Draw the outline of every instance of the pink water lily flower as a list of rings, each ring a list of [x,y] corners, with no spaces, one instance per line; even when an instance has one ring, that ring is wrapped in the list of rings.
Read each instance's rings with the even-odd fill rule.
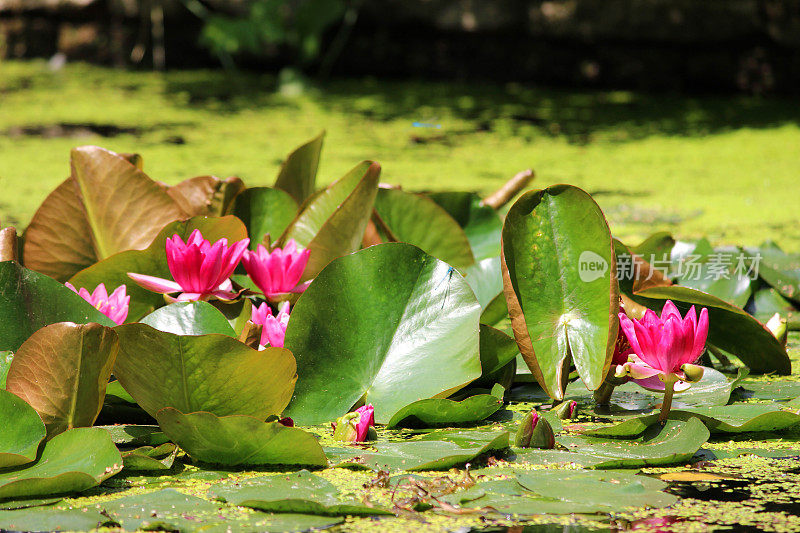
[[[370,428],[375,426],[374,415],[374,409],[372,405],[368,404],[346,414],[338,419],[332,425],[334,432],[333,438],[337,441],[344,442],[363,442],[374,439],[375,435],[370,436]]]
[[[127,317],[129,309],[130,296],[126,295],[126,285],[119,286],[110,296],[104,284],[100,283],[95,289],[93,293],[89,293],[87,289],[83,288],[78,290],[71,284],[67,281],[66,286],[85,300],[118,325],[123,323]]]
[[[271,346],[274,347],[284,347],[284,342],[286,329],[290,318],[288,301],[279,307],[279,312],[277,316],[273,316],[272,310],[267,303],[263,303],[257,308],[254,304],[252,308],[251,321],[255,324],[259,324],[263,326],[260,343],[261,347]]]
[[[259,245],[255,251],[245,251],[242,261],[245,269],[253,281],[269,300],[284,294],[303,292],[309,283],[299,283],[309,259],[310,249],[299,250],[296,242],[291,238],[283,248],[276,248],[269,252],[263,245]]]
[[[359,415],[359,419],[356,424],[357,434],[357,442],[363,442],[368,440],[369,427],[375,427],[374,412],[374,408],[371,403],[355,410]]]
[[[177,233],[166,241],[167,262],[174,281],[152,276],[128,272],[129,277],[148,290],[164,294],[180,292],[177,301],[189,301],[206,300],[212,297],[230,300],[237,296],[229,278],[237,266],[250,240],[245,238],[229,247],[225,237],[212,244],[204,238],[199,230],[195,229],[185,243]]]
[[[706,308],[702,309],[698,318],[694,306],[690,307],[684,319],[672,301],[666,301],[660,318],[653,310],[647,310],[643,318],[638,320],[628,318],[624,313],[620,313],[620,326],[630,344],[632,352],[628,357],[629,361],[617,368],[617,375],[624,374],[646,389],[665,392],[664,406],[668,412],[673,392],[687,389],[691,382],[699,381],[703,374],[703,367],[695,365],[704,350],[709,328],[708,312]],[[666,415],[662,407],[662,416]]]

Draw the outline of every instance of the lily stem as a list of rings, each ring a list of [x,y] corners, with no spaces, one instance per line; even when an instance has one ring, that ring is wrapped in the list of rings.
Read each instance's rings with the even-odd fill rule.
[[[664,397],[662,403],[661,412],[659,417],[659,421],[662,425],[666,423],[671,408],[674,391],[675,380],[668,380],[665,382],[665,386]]]

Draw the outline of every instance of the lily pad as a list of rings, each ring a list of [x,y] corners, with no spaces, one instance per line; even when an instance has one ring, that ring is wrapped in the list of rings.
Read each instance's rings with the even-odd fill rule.
[[[68,429],[91,426],[97,418],[102,407],[108,382],[119,348],[118,338],[113,329],[95,323],[79,324],[65,322],[49,325],[39,330],[26,340],[15,354],[7,379],[6,388],[23,399],[37,411],[46,425],[48,438]]]
[[[0,390],[5,389],[6,385],[7,374],[10,368],[13,358],[13,352],[9,351],[0,351]]]
[[[298,428],[286,427],[277,422],[264,422],[248,416],[236,416],[218,417],[210,413],[200,412],[185,414],[173,408],[166,408],[157,413],[157,419],[165,434],[192,457],[203,462],[233,466],[238,465],[294,465],[327,466],[325,454],[314,436]]]
[[[295,149],[286,159],[283,163],[275,184],[276,189],[281,189],[291,195],[298,203],[302,203],[314,192],[317,172],[325,135],[323,130],[319,135]]]
[[[686,409],[672,409],[669,414],[669,419],[687,421],[691,418],[695,417],[702,421],[712,434],[741,433],[763,431],[780,431],[800,423],[800,414],[783,410],[778,405],[754,404],[736,404],[732,405],[701,407]],[[658,423],[658,414],[633,418],[612,426],[587,431],[583,432],[588,435],[614,437],[629,437],[641,434],[649,427]]]
[[[498,295],[502,295],[503,289],[500,257],[498,256],[482,260],[464,269],[465,279],[473,290],[482,308],[485,309]]]
[[[479,394],[460,401],[455,401],[448,399],[425,399],[414,402],[399,410],[387,424],[387,428],[402,427],[410,427],[455,426],[478,422],[485,419],[500,409],[503,404],[502,387],[498,386],[499,391],[488,394]]]
[[[333,465],[337,467],[362,467],[374,470],[404,470],[409,471],[444,470],[473,460],[480,455],[493,451],[500,451],[509,447],[509,432],[493,432],[493,439],[477,442],[471,446],[463,446],[451,441],[443,440],[425,440],[390,443],[379,443],[366,450],[360,450],[356,448],[326,448],[325,451]]]
[[[122,155],[94,146],[83,146],[71,150],[71,176],[49,195],[34,216],[26,231],[23,253],[26,265],[63,282],[82,269],[121,251],[145,248],[166,224],[188,216],[169,195],[164,188],[152,180]]]
[[[297,214],[298,206],[296,201],[286,192],[282,190],[263,187],[247,188],[246,190],[236,196],[233,214],[243,221],[248,230],[250,238],[249,249],[254,250],[260,245],[268,245],[263,240],[268,234],[272,240],[277,239],[286,229]]]
[[[293,399],[286,414],[305,426],[330,421],[347,412],[360,400],[374,405],[376,422],[385,424],[404,406],[421,399],[446,397],[481,375],[478,337],[480,308],[470,288],[450,266],[426,254],[417,247],[402,242],[374,246],[334,261],[316,279],[297,301],[287,329],[285,344],[297,357],[299,378]]]
[[[382,220],[396,240],[417,246],[427,253],[459,269],[465,268],[475,263],[470,244],[465,233],[456,221],[442,208],[429,198],[424,195],[406,192],[399,189],[380,189],[375,200],[375,208]]]
[[[76,428],[57,435],[46,443],[36,461],[28,465],[0,472],[0,500],[10,498],[36,497],[77,492],[81,492],[97,485],[120,471],[123,465],[122,457],[105,430],[97,428]]]
[[[515,336],[521,352],[532,373],[551,397],[563,400],[570,363],[574,363],[580,376],[590,389],[597,389],[602,383],[609,369],[618,327],[617,316],[619,301],[615,272],[615,256],[609,228],[601,210],[587,192],[569,185],[558,185],[542,190],[528,192],[518,199],[508,212],[503,229],[503,267],[504,289]]]
[[[181,336],[156,330],[145,324],[125,324],[116,328],[120,341],[120,351],[114,371],[118,380],[144,410],[153,417],[164,407],[173,407],[183,412],[207,411],[220,416],[238,414],[253,416],[262,420],[273,414],[280,414],[288,403],[294,388],[296,367],[292,353],[283,348],[270,347],[259,352],[231,337],[217,334],[194,336]]]
[[[75,274],[69,281],[77,288],[84,287],[92,289],[103,282],[107,288],[112,289],[124,284],[131,299],[127,321],[132,322],[164,305],[163,295],[147,290],[134,282],[127,276],[128,272],[150,275],[167,279],[173,279],[169,270],[166,255],[166,240],[176,234],[185,241],[195,229],[199,229],[204,238],[212,242],[222,238],[228,239],[228,244],[247,238],[247,231],[243,223],[233,215],[223,217],[195,217],[185,221],[171,223],[165,226],[145,250],[129,250],[115,254]]]
[[[0,262],[0,350],[16,351],[34,332],[47,325],[62,322],[73,322],[81,324],[92,322],[107,326],[115,326],[113,322],[82,298],[62,284],[47,276],[27,269],[12,261]]]
[[[310,250],[309,260],[303,275],[304,280],[313,279],[333,259],[353,252],[359,249],[368,222],[371,216],[377,190],[380,167],[377,163],[366,161],[357,166],[342,178],[323,191],[312,197],[305,203],[301,211],[280,238],[280,244],[285,244],[289,239],[293,239],[302,247]]]
[[[102,428],[109,432],[114,443],[123,446],[159,446],[170,441],[167,436],[160,430],[159,426],[152,425],[115,425],[111,426],[97,426]]]
[[[708,439],[710,434],[705,425],[697,418],[692,417],[687,422],[669,421],[663,426],[654,427],[643,433],[639,439],[605,439],[583,436],[557,437],[556,441],[570,451],[598,462],[590,465],[594,469],[629,468],[674,464],[688,461]],[[535,452],[517,453],[517,460],[529,454],[535,456]]]
[[[3,429],[0,433],[0,470],[30,463],[36,459],[38,447],[45,437],[46,433],[45,427],[36,411],[22,399],[10,392],[0,389],[0,425]]]
[[[179,335],[200,335],[213,333],[231,336],[236,335],[228,320],[217,308],[207,302],[197,301],[195,302],[178,302],[158,309],[141,319],[141,323],[146,324],[158,330]]]
[[[164,489],[142,495],[133,495],[95,505],[95,509],[122,526],[126,531],[149,530],[176,531],[195,531],[199,527],[211,523],[219,522],[219,512],[223,505],[181,493],[173,489]]]
[[[497,212],[491,207],[482,204],[482,199],[477,194],[469,192],[446,191],[429,193],[429,197],[447,211],[458,223],[463,229],[470,243],[474,256],[477,261],[493,257],[500,257],[500,243],[502,228],[502,222]]]
[[[211,487],[210,491],[212,495],[234,505],[248,507],[262,511],[278,513],[295,513],[315,515],[354,515],[361,516],[384,515],[394,515],[389,510],[365,504],[358,501],[340,499],[339,490],[327,480],[304,470],[290,474],[256,477],[233,482],[225,482]]]
[[[7,531],[88,531],[93,530],[109,522],[108,518],[95,511],[89,513],[85,509],[48,507],[27,508],[16,510],[0,510],[0,530]]]
[[[122,455],[125,471],[150,471],[167,470],[171,469],[178,451],[178,447],[171,443],[166,443],[156,447],[148,446],[139,447],[135,449],[122,451]]]

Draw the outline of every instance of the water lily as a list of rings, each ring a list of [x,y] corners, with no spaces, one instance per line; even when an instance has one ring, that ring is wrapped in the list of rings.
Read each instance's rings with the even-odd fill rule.
[[[666,301],[660,318],[653,310],[647,310],[643,318],[638,320],[628,318],[624,313],[620,313],[620,326],[631,346],[632,353],[628,357],[628,361],[617,368],[617,376],[627,376],[646,389],[665,393],[661,417],[664,421],[669,411],[673,393],[687,389],[692,382],[700,381],[703,374],[703,367],[695,365],[704,350],[708,332],[709,322],[707,309],[703,308],[698,316],[693,305],[684,318],[672,302]]]
[[[176,301],[189,301],[206,300],[212,297],[229,300],[237,296],[229,278],[238,264],[249,243],[249,239],[244,239],[235,243],[229,247],[227,239],[223,238],[212,244],[204,238],[199,230],[195,229],[185,243],[177,233],[166,241],[167,262],[174,281],[152,276],[128,272],[129,277],[148,290],[164,294],[180,292]]]
[[[263,303],[257,308],[254,304],[252,308],[251,321],[255,324],[259,324],[263,327],[261,336],[260,345],[262,347],[270,346],[275,347],[284,347],[284,342],[286,329],[290,318],[288,301],[283,303],[279,308],[279,312],[277,316],[272,315],[272,310],[267,303]]]
[[[339,418],[336,423],[332,424],[334,431],[333,439],[342,442],[363,442],[369,440],[374,440],[378,437],[374,429],[375,424],[374,417],[374,409],[372,405],[368,404],[357,409]]]
[[[126,285],[119,286],[110,296],[104,284],[100,283],[91,294],[86,288],[77,289],[67,281],[66,286],[85,300],[118,325],[123,323],[127,317],[129,309],[130,296],[126,295]]]
[[[310,249],[299,250],[296,242],[291,238],[283,248],[276,248],[269,252],[263,245],[259,245],[255,251],[246,251],[242,259],[245,269],[252,280],[268,299],[273,300],[289,293],[299,293],[304,291],[309,283],[300,283],[301,278],[309,259]]]
[[[551,449],[555,447],[555,437],[551,424],[534,409],[529,412],[521,421],[514,439],[514,445],[518,447],[527,448]]]

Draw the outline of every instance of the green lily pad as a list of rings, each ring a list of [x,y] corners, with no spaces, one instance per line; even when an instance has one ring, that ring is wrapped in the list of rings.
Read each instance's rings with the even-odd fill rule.
[[[557,442],[576,454],[598,462],[588,465],[595,469],[628,468],[673,464],[688,461],[708,439],[710,434],[705,425],[697,418],[692,417],[686,422],[668,420],[665,426],[653,427],[637,439],[605,439],[585,436],[557,437]],[[517,460],[524,459],[528,455],[536,456],[535,452],[517,452]]]
[[[455,426],[478,422],[485,419],[500,409],[503,404],[503,388],[498,385],[499,391],[488,394],[479,394],[460,401],[455,401],[448,399],[427,399],[414,402],[399,410],[387,424],[387,428],[402,427],[412,427]]]
[[[157,413],[157,419],[165,434],[192,457],[203,462],[234,466],[239,465],[265,465],[269,464],[323,466],[328,466],[326,457],[315,436],[297,428],[286,427],[277,422],[264,422],[248,416],[234,416],[218,417],[208,412],[198,412],[186,414],[172,408],[166,408]]]
[[[36,461],[28,465],[0,472],[0,500],[10,498],[36,497],[77,492],[81,492],[97,485],[120,471],[123,465],[122,457],[106,431],[98,428],[76,428],[57,435],[46,443]]]
[[[715,250],[710,253],[699,255],[695,254],[695,260],[682,266],[683,274],[676,279],[680,285],[693,288],[712,295],[738,307],[743,308],[747,303],[752,293],[751,285],[753,281],[748,275],[749,262],[744,268],[739,262],[742,256],[740,252],[724,252]]]
[[[59,496],[57,497],[35,498],[3,499],[0,503],[0,510],[11,510],[26,509],[34,507],[45,507],[61,501],[65,498]]]
[[[206,411],[220,416],[238,414],[249,415],[263,420],[274,414],[280,414],[289,402],[296,378],[294,357],[287,349],[271,347],[261,351],[253,349],[231,337],[217,334],[194,336],[182,336],[156,330],[145,324],[126,324],[115,328],[120,338],[120,351],[114,370],[115,376],[141,407],[153,417],[164,407],[173,407],[183,412]]]
[[[46,435],[45,427],[36,411],[22,399],[10,392],[0,389],[0,425],[3,429],[0,433],[0,469],[19,466],[32,462],[36,459],[38,447]]]
[[[141,319],[140,322],[160,331],[181,335],[200,335],[213,333],[231,336],[236,335],[228,320],[217,308],[207,302],[197,301],[195,302],[177,302],[158,309]]]
[[[510,363],[515,360],[519,353],[517,345],[513,338],[501,331],[485,324],[481,324],[480,329],[480,354],[483,376],[489,376],[499,372]]]
[[[757,319],[763,323],[767,322],[776,312],[784,317],[800,314],[791,303],[782,296],[779,292],[772,288],[762,288],[755,292],[752,311],[748,306],[748,309]]]
[[[102,282],[110,290],[124,284],[131,299],[127,322],[133,322],[165,304],[163,295],[153,292],[141,287],[128,277],[127,273],[131,272],[159,277],[172,280],[166,257],[166,240],[176,234],[185,241],[195,229],[199,229],[204,238],[212,242],[222,238],[228,239],[229,244],[247,238],[247,231],[243,223],[233,215],[223,217],[194,217],[188,220],[169,224],[161,230],[149,246],[143,250],[130,250],[117,253],[75,274],[69,281],[77,288],[85,287],[90,290]]]
[[[171,443],[166,443],[156,447],[148,446],[144,446],[131,450],[122,451],[122,455],[125,471],[150,471],[167,470],[171,469],[178,451],[178,447]]]
[[[71,508],[62,509],[53,507],[29,508],[15,510],[0,510],[0,530],[7,531],[88,531],[93,530],[109,522],[108,518],[95,511],[89,512],[83,509]]]
[[[760,255],[758,272],[759,276],[783,296],[800,304],[800,254],[787,254],[777,247],[762,247],[755,251]]]
[[[283,190],[263,187],[247,188],[235,198],[233,214],[243,221],[247,228],[250,239],[249,249],[254,250],[260,245],[268,245],[263,241],[268,234],[272,240],[279,238],[297,214],[298,204],[288,193]]]
[[[280,189],[290,194],[298,203],[302,203],[314,192],[317,172],[325,134],[323,130],[319,135],[295,149],[286,159],[283,163],[275,184],[276,189]]]
[[[368,222],[371,216],[377,190],[380,167],[377,163],[366,161],[357,166],[342,178],[308,200],[300,212],[278,241],[282,246],[290,239],[294,239],[302,247],[310,250],[309,260],[303,275],[304,280],[315,278],[327,264],[336,258],[353,252],[359,249]]]
[[[118,380],[113,380],[107,385],[106,390],[106,397],[114,397],[114,399],[123,402],[131,404],[136,404],[135,400],[130,395],[121,385]]]
[[[150,425],[115,425],[111,426],[98,426],[108,431],[111,436],[114,443],[123,446],[159,446],[170,441],[167,436],[162,432],[158,426]]]
[[[743,381],[740,385],[742,388],[736,391],[737,397],[744,399],[751,399],[781,401],[791,400],[800,396],[800,382],[792,381],[765,381],[761,382],[755,381]]]
[[[48,325],[37,331],[17,350],[7,377],[6,389],[23,399],[39,413],[47,428],[48,437],[72,428],[91,426],[97,418],[102,407],[107,385],[119,348],[118,338],[113,329],[95,323],[79,324],[66,322]]]
[[[465,279],[473,290],[482,308],[485,309],[497,296],[502,294],[503,290],[501,267],[501,261],[499,256],[482,260],[468,267],[464,271]]]
[[[636,299],[649,307],[659,310],[665,300],[672,300],[682,313],[686,313],[690,306],[707,307],[709,315],[709,327],[708,342],[736,355],[755,373],[765,373],[774,372],[787,375],[791,373],[791,363],[785,349],[780,343],[764,326],[743,310],[716,297],[688,287],[668,286],[650,288],[636,292]]]
[[[72,322],[81,324],[93,322],[107,326],[115,326],[113,322],[91,305],[65,286],[52,278],[27,269],[14,262],[0,262],[0,350],[15,352],[33,333],[45,326],[60,322]],[[92,290],[97,285],[91,285]]]
[[[248,507],[262,511],[278,513],[295,513],[315,515],[355,515],[359,516],[392,515],[388,510],[359,502],[340,499],[339,490],[327,480],[304,470],[290,474],[258,477],[232,482],[226,482],[212,486],[209,492],[214,496],[234,505]]]
[[[333,465],[337,467],[360,467],[376,470],[402,470],[409,471],[442,470],[466,463],[485,453],[508,449],[509,432],[494,433],[492,440],[482,440],[469,446],[446,440],[425,440],[390,443],[377,443],[369,449],[345,448],[326,448],[325,451]]]
[[[492,257],[499,257],[502,226],[502,222],[497,212],[490,206],[482,205],[482,199],[477,194],[470,192],[445,191],[429,193],[429,197],[447,211],[458,223],[463,229],[469,241],[475,258],[479,261]]]
[[[754,404],[737,404],[731,405],[701,407],[686,409],[672,409],[669,414],[669,419],[687,421],[691,418],[695,417],[702,421],[712,434],[741,433],[763,431],[779,431],[800,423],[800,415],[796,413],[785,411],[776,405]],[[630,419],[609,427],[604,427],[583,432],[588,435],[614,437],[629,437],[641,434],[649,427],[658,423],[658,415],[654,414]]]
[[[605,378],[610,364],[618,326],[618,293],[615,277],[615,256],[609,229],[602,212],[590,195],[571,185],[558,185],[544,190],[528,192],[518,199],[508,212],[503,229],[503,270],[505,294],[516,338],[522,354],[532,373],[552,398],[563,399],[570,362],[574,363],[580,376],[590,389],[597,389]]]
[[[465,268],[475,263],[470,244],[464,231],[454,219],[442,208],[429,198],[424,195],[406,192],[399,189],[379,189],[375,202],[375,208],[382,220],[396,240],[417,246],[427,253],[459,269]]]
[[[13,352],[9,351],[0,351],[0,390],[5,389],[6,385],[7,374],[10,368],[13,358]]]
[[[484,324],[496,327],[502,322],[506,322],[509,318],[508,306],[504,294],[502,293],[492,299],[485,307],[482,312],[480,320],[481,324]]]
[[[315,280],[296,303],[287,329],[285,344],[297,357],[299,378],[294,396],[286,414],[302,425],[326,423],[349,411],[360,399],[375,406],[375,421],[385,424],[402,408],[415,400],[446,397],[481,375],[478,337],[480,308],[470,288],[451,267],[409,244],[392,243],[374,246],[334,261]]]
[[[220,522],[219,511],[223,505],[181,493],[173,489],[164,489],[142,495],[133,495],[95,505],[95,509],[122,526],[126,531],[149,530],[176,531],[194,531],[210,522],[211,523]]]

